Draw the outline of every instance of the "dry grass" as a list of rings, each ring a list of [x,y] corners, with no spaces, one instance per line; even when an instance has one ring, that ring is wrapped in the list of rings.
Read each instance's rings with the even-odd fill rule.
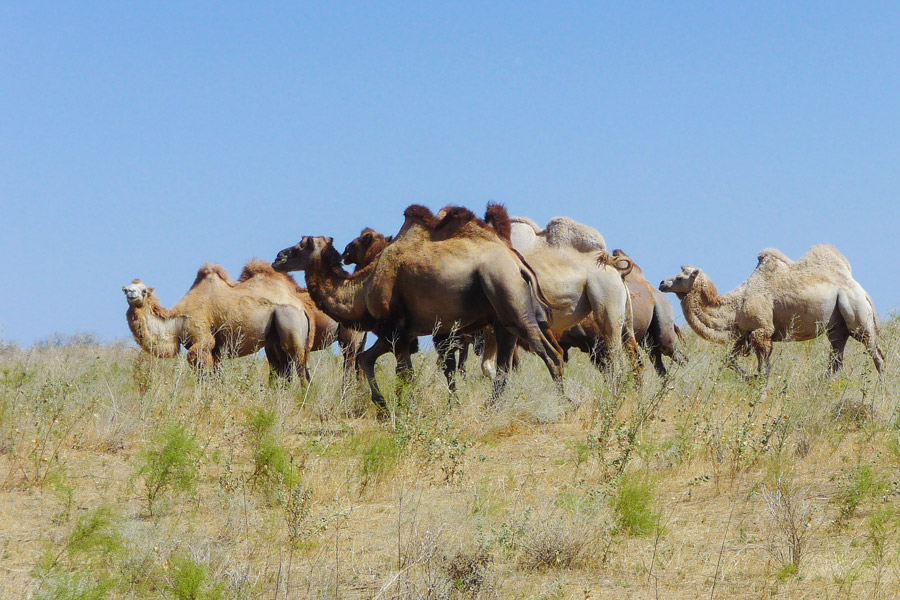
[[[664,382],[648,372],[639,386],[626,380],[608,381],[579,354],[568,367],[565,396],[559,393],[538,361],[528,356],[500,402],[487,406],[490,386],[473,363],[451,398],[430,352],[416,356],[416,380],[390,399],[395,412],[390,424],[375,421],[363,386],[342,384],[339,358],[320,352],[312,358],[310,387],[271,381],[264,361],[254,357],[227,362],[215,377],[199,382],[182,359],[159,362],[123,345],[44,346],[27,351],[0,345],[0,598],[112,598],[813,598],[900,597],[900,511],[896,510],[900,464],[900,319],[883,324],[888,374],[878,379],[863,348],[851,342],[843,373],[827,377],[827,342],[777,345],[769,380],[746,382],[721,367],[725,350],[688,336],[688,362]],[[394,390],[393,365],[386,359],[378,370],[383,390]],[[150,512],[146,493],[151,476],[159,483]]]

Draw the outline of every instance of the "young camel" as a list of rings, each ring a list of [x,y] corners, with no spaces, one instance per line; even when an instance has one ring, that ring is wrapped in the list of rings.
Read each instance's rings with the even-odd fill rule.
[[[213,370],[222,356],[246,356],[264,348],[270,364],[280,376],[290,377],[294,369],[308,381],[307,359],[315,338],[315,306],[289,276],[274,271],[268,263],[252,259],[247,263],[238,281],[232,281],[222,266],[206,264],[199,269],[195,281],[186,295],[171,309],[163,308],[153,290],[137,278],[122,288],[129,306],[126,317],[134,338],[141,348],[155,356],[164,358],[176,356],[181,345],[187,349],[189,363],[198,371]]]
[[[373,402],[384,412],[386,404],[374,378],[375,360],[384,353],[394,352],[403,371],[411,371],[410,347],[415,336],[435,333],[470,332],[494,323],[502,358],[509,359],[519,336],[529,340],[555,380],[560,380],[562,364],[560,350],[546,334],[548,308],[541,304],[538,283],[532,271],[497,235],[466,210],[455,207],[438,220],[427,208],[415,205],[406,209],[404,224],[393,243],[384,249],[377,261],[351,275],[341,268],[341,255],[334,249],[332,238],[306,236],[296,245],[281,251],[273,264],[274,269],[282,271],[304,270],[310,294],[320,308],[344,325],[374,331],[378,337],[374,345],[360,355],[359,361],[370,384]],[[509,370],[501,368],[494,383],[494,393],[499,394],[505,385]]]
[[[626,275],[625,280],[631,299],[633,318],[633,326],[635,337],[651,356],[655,369],[659,376],[665,377],[667,373],[662,357],[667,356],[680,363],[685,359],[675,345],[682,335],[674,322],[674,310],[669,300],[646,280],[640,267],[632,261],[633,265],[632,271]],[[591,361],[599,368],[603,368],[608,361],[609,355],[607,346],[594,320],[588,317],[575,326],[566,330],[558,340],[564,351],[564,358],[568,360],[567,351],[573,347],[589,354]],[[612,252],[615,257],[628,256],[621,250],[617,249]]]
[[[879,373],[883,371],[884,353],[878,344],[878,326],[872,300],[861,286],[853,279],[849,261],[830,244],[815,245],[795,263],[778,250],[766,248],[758,256],[758,265],[749,278],[735,290],[721,296],[703,270],[687,265],[682,267],[682,272],[660,282],[659,291],[675,293],[680,300],[686,320],[701,337],[717,343],[735,342],[728,356],[728,364],[740,372],[736,362],[736,356],[756,352],[759,374],[769,374],[772,341],[806,341],[825,333],[831,344],[830,371],[835,372],[841,369],[846,342],[851,336],[866,346]]]

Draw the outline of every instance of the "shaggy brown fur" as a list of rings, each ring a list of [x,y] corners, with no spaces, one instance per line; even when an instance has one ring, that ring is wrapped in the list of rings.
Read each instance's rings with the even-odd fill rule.
[[[509,215],[504,205],[495,203],[488,203],[484,217],[484,221],[492,227],[503,240],[509,242],[511,235],[511,223]]]

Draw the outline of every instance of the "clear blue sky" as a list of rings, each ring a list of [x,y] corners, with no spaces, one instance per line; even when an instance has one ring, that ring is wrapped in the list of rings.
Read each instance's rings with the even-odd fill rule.
[[[268,258],[306,234],[332,235],[341,247],[367,225],[393,234],[409,203],[467,205],[479,212],[490,199],[541,222],[565,214],[600,229],[610,246],[625,248],[655,283],[687,263],[704,268],[723,292],[740,283],[753,270],[758,250],[773,245],[796,259],[809,245],[829,241],[846,254],[882,316],[900,307],[900,3],[527,3],[179,3],[1,3],[0,10],[0,338],[26,345],[56,332],[95,331],[105,340],[128,337],[121,286],[140,276],[170,306],[186,292],[200,263],[219,262],[236,276],[246,258]]]

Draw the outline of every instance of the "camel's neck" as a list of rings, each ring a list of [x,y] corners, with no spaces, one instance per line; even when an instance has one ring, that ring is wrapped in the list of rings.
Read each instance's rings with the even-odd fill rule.
[[[184,324],[184,317],[172,317],[169,312],[151,299],[144,307],[130,307],[126,313],[128,324],[136,342],[146,351],[160,358],[169,358],[177,355],[180,347],[180,338]]]
[[[690,292],[681,297],[681,303],[684,315],[690,326],[702,337],[707,340],[722,343],[728,342],[734,338],[735,334],[736,305],[732,293],[720,296],[712,282],[704,274],[700,274],[695,280]]]
[[[371,329],[373,325],[371,317],[366,310],[365,283],[373,271],[377,261],[357,271],[351,276],[341,268],[339,263],[335,264],[331,261],[320,259],[312,264],[306,271],[306,282],[309,293],[316,305],[329,316],[345,326],[364,330]]]

